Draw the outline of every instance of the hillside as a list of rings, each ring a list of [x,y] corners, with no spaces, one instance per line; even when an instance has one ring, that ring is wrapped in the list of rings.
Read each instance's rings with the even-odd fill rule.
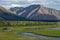
[[[14,10],[16,13],[22,17],[33,20],[60,20],[60,11],[55,9],[45,7],[41,5],[31,5],[25,8],[21,7],[23,8],[19,8],[21,9],[17,11]],[[15,9],[13,8],[9,10]],[[17,8],[18,8],[18,7],[17,6]]]
[[[16,14],[16,13],[9,10],[1,6],[0,7],[0,20],[28,20],[24,18],[17,15]]]

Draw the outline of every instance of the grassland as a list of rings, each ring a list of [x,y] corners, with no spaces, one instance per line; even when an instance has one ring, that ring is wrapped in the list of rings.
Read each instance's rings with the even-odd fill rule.
[[[12,32],[7,32],[9,33],[5,32],[0,32],[0,40],[29,40],[27,39],[32,40],[41,40],[37,38],[30,38],[22,36],[16,35],[16,34]]]
[[[15,28],[10,27],[11,30],[15,30],[21,32],[33,33],[35,34],[42,35],[53,36],[55,36],[60,37],[60,30],[29,30],[24,27],[20,27],[19,29],[19,27],[15,27]]]
[[[60,36],[60,30],[29,30],[25,28],[55,28],[60,27],[60,22],[33,22],[21,21],[0,21],[0,40],[29,40],[27,39],[32,40],[50,40],[48,39],[36,38],[30,38],[23,36],[17,35],[16,32],[4,32],[2,31],[4,27],[8,28],[9,30],[13,30],[21,32],[27,32],[34,33],[39,35],[39,34],[43,35],[54,36]]]

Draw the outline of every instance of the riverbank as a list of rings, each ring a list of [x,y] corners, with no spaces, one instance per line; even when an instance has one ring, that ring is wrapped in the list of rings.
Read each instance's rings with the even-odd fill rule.
[[[46,39],[46,38],[36,38],[35,36],[31,37],[22,36],[22,35],[17,34],[17,32],[23,32],[23,33],[31,33],[35,35],[38,35],[39,36],[40,35],[40,36],[47,36],[47,37],[56,36],[59,38],[60,35],[60,29],[59,28],[60,26],[59,26],[60,24],[58,23],[59,24],[58,27],[57,27],[57,23],[53,22],[50,23],[49,22],[41,22],[41,23],[38,23],[38,22],[27,22],[25,23],[25,22],[17,22],[15,23],[15,22],[11,22],[11,23],[9,22],[11,25],[6,26],[7,25],[7,22],[5,26],[3,25],[3,26],[0,26],[0,40],[28,40],[29,39],[29,40],[54,40],[50,38],[50,39],[48,38]],[[13,32],[4,32],[2,31],[3,28],[6,27],[8,30],[12,30]],[[3,24],[5,22],[1,23],[0,25]],[[32,24],[34,24],[33,26]],[[57,28],[56,30],[55,28]],[[21,25],[21,24],[23,24]],[[14,25],[12,26],[12,25]],[[29,26],[29,25],[31,25]],[[36,25],[35,25],[36,24]],[[39,24],[40,24],[40,25]],[[31,35],[30,35],[31,36]],[[56,38],[56,37],[55,38]]]

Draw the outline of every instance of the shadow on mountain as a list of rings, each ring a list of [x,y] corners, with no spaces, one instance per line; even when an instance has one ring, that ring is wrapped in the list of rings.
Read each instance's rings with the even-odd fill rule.
[[[34,15],[30,17],[30,19],[39,21],[40,20],[50,20],[48,21],[53,20],[57,20],[56,16],[47,14],[37,14],[39,15]]]
[[[23,7],[14,7],[9,9],[12,11],[15,11],[17,14],[25,10],[24,9]]]
[[[25,8],[24,10],[27,10],[20,16],[27,17],[28,14],[35,9],[40,7],[40,5],[32,5],[30,6]]]
[[[16,21],[22,21],[20,20],[24,21],[22,20],[28,20],[26,18],[22,17],[19,16],[8,12],[4,12],[3,10],[0,10],[0,20],[5,20]]]

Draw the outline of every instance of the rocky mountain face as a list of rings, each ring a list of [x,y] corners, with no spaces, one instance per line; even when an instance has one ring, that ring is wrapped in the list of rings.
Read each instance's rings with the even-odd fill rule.
[[[24,18],[17,15],[16,13],[4,8],[5,7],[0,6],[0,20],[28,20]]]
[[[10,8],[10,10],[18,14],[19,13],[25,9],[22,7],[13,7],[15,8]]]
[[[60,11],[55,9],[45,7],[41,5],[31,5],[25,8],[21,7],[14,7],[9,9],[3,8],[5,7],[0,6],[0,20],[20,20],[18,21],[22,20],[20,21],[25,20],[23,21],[28,20],[33,21],[31,20],[35,21],[46,20],[60,20]]]
[[[23,8],[18,8],[17,6],[17,10],[16,12],[15,8],[11,8],[10,10],[14,9],[14,10],[16,13],[17,14],[22,17],[33,20],[60,20],[60,11],[55,9],[45,7],[41,5],[30,5],[29,7]]]

